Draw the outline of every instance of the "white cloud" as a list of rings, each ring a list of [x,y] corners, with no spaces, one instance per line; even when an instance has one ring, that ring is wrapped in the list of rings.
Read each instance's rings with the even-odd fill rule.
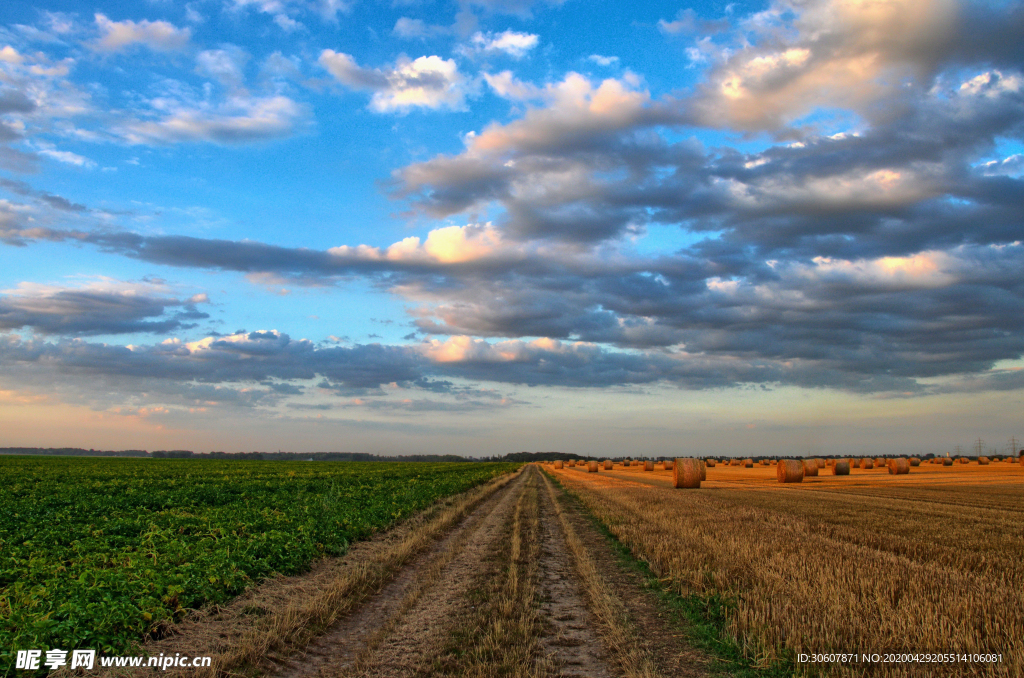
[[[200,24],[205,22],[205,17],[194,7],[194,3],[186,3],[185,7],[186,17],[187,21],[194,24]]]
[[[635,90],[636,78],[606,79],[596,87],[585,77],[577,73],[569,73],[562,82],[547,85],[541,95],[550,105],[546,108],[529,111],[524,118],[505,125],[492,124],[482,132],[467,139],[468,153],[501,153],[513,148],[541,146],[571,137],[606,130],[618,130],[633,124],[650,102],[649,93]]]
[[[444,26],[428,24],[422,20],[405,17],[400,17],[396,22],[392,32],[395,36],[406,39],[425,38],[448,34],[451,30]]]
[[[304,107],[289,98],[281,95],[264,97],[233,96],[217,106],[204,103],[191,105],[178,102],[161,102],[161,107],[167,112],[160,119],[132,121],[124,124],[116,130],[128,143],[137,144],[191,142],[242,143],[276,138],[290,134],[306,115]]]
[[[300,22],[291,18],[287,15],[282,13],[280,14],[276,14],[273,18],[275,24],[276,24],[286,32],[293,32],[305,28],[305,26]]]
[[[38,150],[39,154],[57,161],[63,163],[85,168],[90,168],[95,167],[95,163],[91,160],[83,156],[67,151],[62,151],[50,149]]]
[[[1003,175],[1012,176],[1019,176],[1024,173],[1024,154],[1017,153],[1009,156],[1001,160],[994,160],[982,163],[979,166],[986,175],[991,176]]]
[[[984,96],[988,98],[996,98],[1008,92],[1015,93],[1021,91],[1022,79],[1016,75],[1005,75],[996,69],[981,74],[961,84],[960,89],[961,94],[972,96]]]
[[[502,53],[516,59],[521,59],[538,44],[539,36],[533,34],[517,32],[512,30],[507,30],[502,33],[496,34],[490,32],[486,33],[477,32],[470,38],[471,46],[469,51],[484,54]]]
[[[698,20],[695,12],[691,9],[679,10],[674,21],[667,21],[663,19],[658,21],[659,30],[663,33],[673,35],[692,32],[696,30]]]
[[[67,119],[93,112],[89,93],[68,80],[76,62],[70,57],[54,61],[41,52],[20,52],[7,45],[0,50],[0,83],[7,85],[0,95],[0,114],[4,119],[0,124],[0,137],[7,142],[13,136],[20,138],[31,139],[41,130],[54,131],[54,120],[61,131],[69,136],[76,132]],[[3,153],[9,157],[14,151],[9,148]],[[53,148],[41,144],[36,148]]]
[[[532,10],[534,6],[544,4],[552,6],[559,6],[566,0],[462,0],[461,4],[468,6],[470,5],[479,7],[490,13],[497,13],[517,15],[524,18],[528,18],[532,16]]]
[[[96,13],[94,17],[96,25],[102,36],[93,44],[93,48],[101,51],[116,52],[135,44],[141,44],[158,51],[171,51],[183,48],[189,41],[192,31],[188,28],[179,29],[169,22],[143,20],[139,22],[128,20],[117,22],[112,21],[102,14]]]
[[[745,130],[778,129],[821,106],[865,111],[887,96],[896,96],[910,84],[925,85],[943,50],[955,38],[959,8],[956,0],[820,0],[809,2],[793,2],[782,0],[745,22],[750,34],[743,37],[743,48],[736,51],[720,50],[706,41],[687,53],[693,61],[703,61],[712,53],[719,61],[693,106],[701,122],[714,127],[731,127]],[[695,18],[685,14],[683,24]]]
[[[503,71],[497,74],[483,74],[483,78],[498,96],[517,101],[524,101],[542,98],[544,90],[532,84],[521,81],[515,78],[511,71]]]
[[[597,54],[593,54],[586,58],[592,62],[605,67],[611,66],[619,62],[619,57],[615,56],[605,56]]]
[[[9,45],[5,45],[0,51],[0,61],[15,64],[19,64],[23,62],[23,58],[14,48]]]
[[[351,7],[351,3],[344,0],[316,0],[312,5],[314,10],[317,11],[324,20],[330,22],[336,22],[338,13],[346,13],[350,11]]]
[[[301,71],[302,60],[296,56],[285,57],[280,51],[275,51],[265,59],[260,68],[260,74],[262,78],[273,80],[299,80],[302,76],[302,69]]]
[[[322,21],[333,24],[337,22],[337,14],[349,12],[351,5],[344,0],[231,0],[230,7],[235,10],[254,9],[260,13],[269,15],[280,28],[290,33],[306,27],[294,17],[298,15],[311,13],[319,16]]]
[[[342,258],[368,261],[415,262],[449,264],[463,263],[502,256],[519,256],[523,252],[518,245],[504,242],[500,232],[491,223],[444,227],[431,230],[424,242],[418,237],[408,237],[383,250],[365,245],[336,247],[328,250],[331,255]]]
[[[460,73],[454,60],[444,60],[437,56],[423,56],[413,60],[401,56],[394,66],[382,69],[371,69],[360,67],[351,55],[340,53],[327,49],[322,52],[318,62],[341,83],[352,89],[361,89],[373,91],[370,108],[378,112],[404,111],[414,107],[434,109],[446,108],[456,110],[463,108],[467,85],[466,78]]]
[[[240,87],[244,80],[243,68],[248,58],[248,54],[236,46],[231,45],[222,49],[201,51],[196,58],[196,73],[217,80],[226,87],[234,89]]]

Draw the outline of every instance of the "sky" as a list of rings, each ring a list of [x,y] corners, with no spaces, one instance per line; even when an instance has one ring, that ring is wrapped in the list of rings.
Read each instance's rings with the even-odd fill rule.
[[[957,448],[1002,452],[1024,425],[1024,3],[995,0],[805,0],[695,3],[538,0],[146,0],[139,3],[5,0],[0,8],[0,446],[66,446],[109,449],[275,450],[488,455],[555,449],[587,456],[943,453]]]

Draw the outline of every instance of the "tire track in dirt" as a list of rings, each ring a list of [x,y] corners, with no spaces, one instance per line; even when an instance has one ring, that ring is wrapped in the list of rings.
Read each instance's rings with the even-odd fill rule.
[[[519,668],[522,675],[609,678],[618,675],[576,570],[555,508],[538,468],[529,466],[519,478],[468,517],[457,533],[449,536],[445,548],[431,549],[432,557],[409,567],[393,584],[314,643],[303,657],[296,657],[275,674],[279,678],[411,678],[431,675],[434,665],[446,666],[442,653],[452,648],[452,638],[465,637],[465,623],[485,625],[489,620],[479,618],[473,593],[488,588],[491,579],[505,579],[516,558],[508,554],[508,542],[521,515],[534,514],[538,517],[531,565],[532,591],[528,603],[540,618],[539,631]],[[488,675],[479,657],[465,657],[472,675]]]
[[[654,592],[647,589],[640,575],[622,566],[616,553],[609,542],[596,526],[596,520],[587,515],[577,501],[561,490],[557,495],[566,520],[600,577],[605,590],[612,592],[626,617],[626,622],[631,639],[628,644],[632,650],[639,650],[647,661],[624,667],[626,675],[645,675],[679,678],[702,678],[708,676],[709,658],[689,644],[683,631],[670,622],[670,615],[657,600]],[[624,657],[627,665],[630,658]]]
[[[604,640],[598,632],[596,621],[588,608],[584,592],[581,587],[552,500],[547,491],[540,492],[541,541],[539,569],[540,611],[545,623],[545,631],[540,640],[541,649],[559,667],[561,676],[584,676],[588,678],[601,678],[614,675],[609,667],[609,655]]]
[[[481,504],[447,535],[400,572],[398,576],[351,614],[341,620],[300,654],[283,661],[272,674],[276,678],[303,678],[355,675],[411,676],[423,662],[424,646],[437,645],[437,635],[444,633],[444,621],[457,613],[455,604],[462,599],[461,585],[478,565],[493,536],[507,519],[523,487],[525,474],[517,478]]]

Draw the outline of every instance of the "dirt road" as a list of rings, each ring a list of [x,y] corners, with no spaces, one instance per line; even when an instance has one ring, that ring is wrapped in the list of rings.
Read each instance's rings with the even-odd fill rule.
[[[374,540],[355,546],[345,557],[321,564],[307,575],[270,581],[227,606],[197,616],[146,647],[149,653],[213,655],[214,667],[207,675],[269,675],[281,678],[467,676],[703,676],[705,662],[662,617],[657,605],[635,575],[622,569],[608,543],[568,497],[533,464],[515,475],[463,495]]]

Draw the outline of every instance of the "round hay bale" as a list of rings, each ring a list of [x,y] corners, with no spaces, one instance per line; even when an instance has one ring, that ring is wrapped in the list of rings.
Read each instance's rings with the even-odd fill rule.
[[[879,457],[874,459],[874,466],[877,468],[881,468],[887,465],[887,460],[881,457]]]
[[[780,460],[777,464],[777,477],[779,483],[801,483],[804,477],[805,467],[803,462],[799,460]]]
[[[897,458],[888,460],[888,470],[890,475],[905,474],[909,474],[910,468],[908,460],[905,458]]]
[[[969,458],[963,457],[962,457],[957,460],[959,464],[967,464],[970,462]]]
[[[916,467],[920,466],[921,461],[919,458],[913,457],[908,459],[908,461],[911,467]]]
[[[978,464],[981,465],[989,465],[990,461],[988,457],[979,457],[978,460]]]
[[[700,487],[701,477],[699,460],[692,458],[676,458],[673,469],[673,486],[676,488],[687,488],[694,489]]]
[[[587,469],[588,473],[597,473],[598,471],[599,465],[597,461],[589,461],[587,464]]]
[[[568,460],[567,465],[569,468],[573,468],[575,465],[575,460]]]
[[[700,468],[700,477],[701,481],[706,481],[706,463],[702,460],[698,460]]]
[[[740,460],[738,459],[731,459],[728,463],[729,466],[739,466],[740,464]]]
[[[557,469],[562,469],[563,467],[563,461],[559,460],[555,460],[557,461],[554,461],[554,468]]]
[[[613,462],[610,460],[604,460],[603,465],[605,470],[612,470],[613,468]]]
[[[654,469],[654,462],[651,460],[645,460],[644,463],[643,470],[646,471],[653,471]]]
[[[953,464],[953,459],[949,457],[943,457],[945,458],[941,458],[941,464],[944,466],[952,466]]]
[[[663,470],[672,470],[674,466],[674,462],[672,461],[666,460],[664,461],[663,462]]]
[[[870,469],[874,468],[874,463],[872,459],[866,458],[862,458],[860,461],[860,469]]]
[[[710,468],[714,468],[718,461],[717,459],[709,459],[703,463],[707,464]]]
[[[629,467],[630,465],[630,460],[627,459],[622,462],[623,467]]]
[[[751,459],[747,459],[743,460],[742,465],[745,468],[753,468],[753,460]]]
[[[850,475],[850,464],[849,460],[836,460],[832,466],[832,471],[833,475]]]
[[[818,464],[816,459],[811,459],[809,460],[804,460],[804,477],[818,476],[819,468]]]

